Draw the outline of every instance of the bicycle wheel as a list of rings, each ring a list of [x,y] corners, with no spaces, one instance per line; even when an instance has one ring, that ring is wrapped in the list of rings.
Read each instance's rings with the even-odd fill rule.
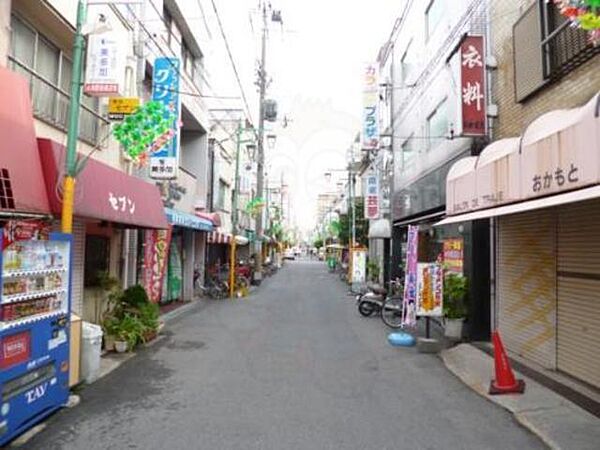
[[[381,310],[381,316],[382,320],[385,324],[391,328],[399,328],[402,326],[403,306],[403,298],[398,296],[389,297],[384,300]]]

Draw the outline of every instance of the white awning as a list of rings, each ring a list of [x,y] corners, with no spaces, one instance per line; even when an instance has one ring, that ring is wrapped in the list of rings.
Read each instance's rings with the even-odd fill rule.
[[[242,235],[236,235],[235,238],[236,244],[242,246],[246,245],[249,243],[249,239],[246,237]]]
[[[507,205],[500,207],[477,211],[460,215],[447,217],[433,226],[438,226],[499,216],[506,215],[515,214],[528,211],[588,200],[600,197],[600,185],[577,190],[557,195],[550,196],[533,200]]]
[[[379,219],[375,220],[372,220],[369,226],[368,239],[387,239],[391,238],[391,230],[390,221],[387,219]]]

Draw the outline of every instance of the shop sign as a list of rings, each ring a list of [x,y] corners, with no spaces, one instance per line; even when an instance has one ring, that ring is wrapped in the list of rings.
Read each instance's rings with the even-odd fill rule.
[[[140,104],[140,99],[136,97],[130,97],[126,98],[122,97],[110,97],[108,105],[108,116],[109,120],[115,121],[119,121],[123,120],[125,116],[133,114]]]
[[[165,275],[172,231],[172,226],[165,230],[147,230],[146,233],[144,253],[144,286],[151,302],[157,303],[161,300],[163,281]]]
[[[441,317],[443,314],[443,270],[441,264],[435,263],[419,263],[417,269],[417,316],[428,316]]]
[[[417,290],[417,279],[418,239],[418,225],[409,225],[407,235],[406,255],[405,260],[405,278],[403,304],[404,315],[402,325],[411,327],[416,325],[416,312]]]
[[[362,126],[362,148],[365,150],[374,150],[379,148],[379,101],[379,85],[378,68],[376,64],[371,63],[366,65],[363,75],[363,97]]]
[[[445,239],[443,243],[443,259],[445,271],[450,273],[463,274],[464,242],[462,238],[456,238],[454,239]]]
[[[50,232],[50,225],[44,221],[36,220],[21,221],[8,221],[3,228],[3,235],[2,250],[4,250],[14,242],[18,241],[35,240],[47,240]]]
[[[152,100],[161,103],[165,106],[165,117],[170,119],[171,125],[171,136],[166,140],[165,144],[151,152],[150,161],[150,177],[154,179],[176,179],[179,165],[179,153],[180,141],[179,130],[181,109],[179,92],[180,86],[180,60],[177,58],[170,58],[163,57],[154,59],[153,82]]]
[[[126,195],[118,196],[120,195],[114,195],[113,192],[108,192],[108,201],[111,208],[115,211],[125,212],[129,214],[129,215],[133,215],[135,212],[136,205],[134,200],[130,198]]]
[[[483,41],[483,36],[467,36],[463,41],[460,47],[461,81],[461,89],[462,135],[469,136],[484,136],[486,132],[486,107],[485,84],[485,67]]]
[[[30,358],[31,348],[31,337],[29,331],[24,331],[2,338],[0,345],[0,369],[6,369],[17,364],[23,363]]]
[[[367,253],[365,249],[352,249],[352,266],[351,279],[353,284],[360,284],[366,282],[366,261]]]
[[[366,177],[365,207],[364,210],[366,219],[378,219],[380,216],[379,181],[378,177],[376,173],[372,173]]]
[[[84,93],[90,96],[103,97],[109,96],[122,95],[124,86],[126,59],[126,52],[127,46],[122,44],[128,40],[126,32],[109,31],[104,33],[95,33],[88,36],[86,68],[86,72],[84,86]]]

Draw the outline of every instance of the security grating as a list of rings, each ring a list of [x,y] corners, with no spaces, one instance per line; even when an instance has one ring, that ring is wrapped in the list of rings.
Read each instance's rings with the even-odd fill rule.
[[[15,203],[8,169],[4,168],[0,168],[0,209],[15,209]]]

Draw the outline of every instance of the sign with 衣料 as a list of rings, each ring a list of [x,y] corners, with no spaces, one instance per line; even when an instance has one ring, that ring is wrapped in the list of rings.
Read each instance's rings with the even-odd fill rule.
[[[153,74],[153,79],[152,100],[161,103],[165,106],[165,114],[173,118],[171,127],[172,135],[163,145],[150,153],[150,177],[154,179],[176,179],[179,165],[179,157],[180,139],[179,132],[181,108],[179,91],[180,83],[180,60],[177,58],[170,58],[162,57],[155,59]]]
[[[126,32],[111,31],[103,33],[91,34],[88,37],[85,81],[83,88],[84,93],[90,96],[102,97],[111,96],[119,96],[123,94],[125,79],[126,53],[127,45],[123,44],[127,42],[128,38]]]
[[[437,263],[419,263],[417,266],[417,316],[436,316],[438,317],[443,315],[443,270],[441,265]]]
[[[380,218],[380,200],[379,181],[378,177],[376,173],[371,173],[366,177],[365,196],[365,204],[364,208],[365,218],[372,220]]]
[[[484,136],[486,132],[486,106],[485,83],[485,68],[483,40],[483,36],[467,36],[463,41],[460,47],[461,91],[461,101],[462,135],[467,136]]]
[[[375,150],[379,148],[379,141],[380,137],[379,126],[379,84],[378,67],[375,63],[366,64],[363,74],[363,107],[361,116],[362,118],[362,129],[361,133],[362,141],[362,149],[367,150]]]
[[[136,97],[110,97],[108,105],[108,116],[109,120],[116,121],[123,120],[125,116],[133,114],[140,105],[140,99]]]

